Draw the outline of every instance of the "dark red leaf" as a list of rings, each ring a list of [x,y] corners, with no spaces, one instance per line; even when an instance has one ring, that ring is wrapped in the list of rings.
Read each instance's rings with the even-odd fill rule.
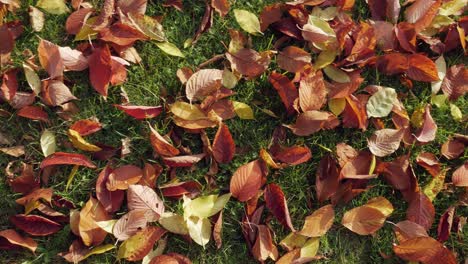
[[[57,152],[47,157],[41,162],[40,167],[42,169],[48,166],[57,165],[74,165],[83,166],[91,168],[96,168],[96,165],[95,165],[85,156],[81,154],[71,153]]]
[[[125,192],[122,190],[109,191],[106,186],[107,182],[108,182],[109,176],[112,172],[112,169],[107,165],[101,172],[98,177],[96,183],[96,194],[97,198],[107,212],[111,213],[119,210],[123,202]]]
[[[188,181],[184,182],[181,182],[169,183],[158,187],[160,188],[164,197],[173,198],[179,199],[180,198],[184,195],[190,198],[194,198],[195,197],[200,193],[202,188],[201,184],[195,181]]]
[[[19,214],[10,217],[10,221],[18,228],[22,230],[31,235],[38,236],[46,236],[58,232],[62,227],[61,225],[53,221],[41,216],[33,215],[29,215]]]
[[[421,192],[416,192],[413,196],[409,203],[409,205],[406,214],[407,219],[423,226],[426,230],[430,229],[434,220],[435,214],[435,210],[434,206],[430,200],[425,194]]]
[[[281,224],[289,229],[294,232],[295,230],[292,224],[285,196],[282,190],[277,184],[271,183],[266,186],[264,195],[267,208],[268,208]]]
[[[109,48],[106,44],[104,47],[95,48],[93,52],[89,58],[89,76],[91,84],[96,91],[103,96],[107,98],[107,90],[112,77],[111,54]]]
[[[269,77],[269,81],[277,91],[289,115],[290,114],[294,113],[294,102],[299,96],[298,90],[290,80],[285,76],[276,72],[272,72]]]
[[[213,156],[218,163],[229,163],[233,159],[235,152],[235,144],[229,129],[226,124],[221,124],[215,136],[213,143]]]
[[[438,237],[438,241],[443,242],[447,241],[449,238],[455,214],[455,207],[451,206],[444,212],[440,218],[437,230]]]
[[[48,116],[48,114],[39,106],[26,106],[22,108],[17,112],[17,115],[23,117],[28,118],[34,120],[39,120],[45,122],[49,121]]]
[[[274,158],[275,158],[280,161],[291,165],[296,165],[307,162],[312,156],[311,152],[309,148],[305,146],[293,146],[291,147],[286,147],[282,149],[278,152],[274,154]]]
[[[153,118],[157,117],[163,110],[163,106],[143,106],[123,105],[117,105],[115,104],[114,106],[119,109],[123,111],[128,115],[140,120],[146,119]]]

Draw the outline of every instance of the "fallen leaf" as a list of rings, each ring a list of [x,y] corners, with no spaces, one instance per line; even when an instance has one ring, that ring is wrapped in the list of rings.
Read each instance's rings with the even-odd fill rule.
[[[305,66],[311,63],[311,55],[307,52],[300,48],[293,46],[288,46],[280,52],[277,57],[277,62],[279,67],[284,70],[295,73],[297,72],[301,72]]]
[[[144,229],[146,227],[148,220],[146,217],[146,210],[131,210],[120,218],[113,226],[112,230],[112,234],[120,241],[124,241],[134,235],[140,230]]]
[[[51,79],[59,78],[63,76],[64,66],[60,53],[58,46],[46,40],[41,39],[38,48],[38,55],[41,66],[47,71]]]
[[[202,99],[208,95],[209,95],[221,88],[221,84],[223,72],[222,70],[212,69],[203,69],[196,72],[187,80],[186,87],[186,96],[190,101],[194,101],[198,99]]]
[[[147,212],[146,216],[150,222],[156,221],[164,212],[164,203],[155,192],[154,190],[149,187],[141,185],[130,185],[127,192],[127,205],[130,210],[143,210]]]
[[[273,239],[272,238],[270,229],[265,225],[258,225],[257,228],[258,229],[257,236],[255,243],[252,249],[252,253],[256,259],[261,262],[265,261],[269,258],[275,261],[278,257],[278,251],[276,247],[273,243]]]
[[[326,234],[331,227],[333,223],[335,214],[332,205],[326,205],[313,212],[313,213],[305,218],[305,222],[303,227],[298,233],[298,234],[309,237],[320,237]]]
[[[290,147],[287,147],[282,149],[278,152],[274,154],[275,159],[288,164],[291,165],[296,165],[307,162],[312,156],[311,152],[309,147],[304,146],[294,146]]]
[[[387,156],[395,152],[399,148],[401,140],[403,139],[404,134],[404,130],[400,129],[382,129],[375,131],[371,137],[368,141],[368,145],[369,149],[375,156],[382,157]]]
[[[318,202],[322,202],[330,198],[338,189],[340,181],[340,174],[338,170],[337,165],[334,159],[328,154],[323,157],[320,161],[316,174],[316,180],[315,182]]]
[[[155,129],[150,125],[149,124],[150,130],[150,141],[153,148],[156,153],[163,156],[172,157],[177,155],[180,153],[178,149],[168,142],[164,137],[160,135],[156,129]]]
[[[271,51],[264,51],[260,53],[254,50],[247,48],[243,48],[233,53],[229,52],[225,53],[226,57],[231,64],[231,68],[239,73],[243,75],[251,78],[256,77],[260,75],[265,72],[270,63],[271,59]]]
[[[64,14],[69,12],[70,11],[68,7],[66,5],[65,0],[39,0],[36,6],[46,11],[51,14],[58,15]]]
[[[119,248],[117,254],[117,258],[120,259],[124,258],[130,261],[135,261],[142,260],[151,250],[156,241],[157,241],[167,232],[162,228],[153,226],[149,226],[142,230],[123,242]]]
[[[468,185],[468,162],[465,162],[465,163],[455,170],[452,175],[452,182],[455,186],[462,187],[467,187]]]
[[[250,120],[255,119],[253,111],[250,106],[244,103],[235,101],[233,103],[234,110],[237,115],[242,119],[246,119]]]
[[[405,241],[399,244],[393,246],[393,250],[397,256],[405,260],[410,261],[418,261],[424,263],[438,263],[441,259],[445,263],[449,264],[453,264],[458,263],[455,257],[451,251],[444,247],[441,243],[430,237],[417,237]]]
[[[262,162],[259,160],[255,160],[243,165],[236,170],[231,178],[230,183],[230,191],[234,197],[238,199],[239,201],[244,202],[255,196],[260,188],[262,184],[262,179],[266,174],[264,170]]]
[[[183,53],[173,44],[168,42],[156,42],[156,45],[164,52],[169,55],[183,58],[185,57]]]
[[[225,17],[228,13],[230,8],[230,4],[229,0],[211,0],[211,5],[214,9],[217,13],[218,12],[221,17]]]
[[[267,207],[281,224],[289,229],[294,232],[295,230],[292,224],[285,196],[281,188],[277,184],[271,183],[266,186],[264,195],[266,204]]]
[[[28,249],[34,253],[37,248],[37,243],[32,239],[28,237],[23,237],[14,230],[12,229],[8,229],[0,231],[0,244],[1,244],[0,248],[5,249],[13,249],[19,246],[23,247]]]
[[[226,124],[221,124],[215,136],[212,147],[213,151],[213,156],[215,160],[219,163],[230,163],[234,157],[235,151],[235,144],[229,129]]]
[[[412,239],[418,237],[427,237],[429,236],[426,231],[425,228],[418,224],[408,220],[404,220],[404,221],[399,222],[393,227],[398,242],[401,243],[407,240]]]
[[[29,215],[19,214],[10,217],[10,221],[18,228],[31,235],[36,236],[47,236],[55,233],[59,231],[62,227],[61,225],[53,221],[41,216],[35,215]]]
[[[95,120],[87,119],[82,119],[77,121],[70,126],[70,129],[75,131],[79,133],[80,136],[86,136],[94,133],[102,129],[102,124],[99,122]]]
[[[169,157],[163,157],[163,161],[167,166],[172,167],[190,167],[196,163],[197,163],[203,159],[206,155],[205,153],[200,153],[202,154],[197,154],[181,156]]]
[[[298,93],[299,101],[299,105],[303,112],[321,109],[326,102],[327,90],[325,86],[323,75],[320,70],[315,72],[312,72],[304,76],[300,81]]]
[[[393,107],[397,100],[397,95],[395,89],[391,88],[383,87],[379,90],[369,98],[366,107],[367,115],[370,117],[386,117],[391,111]]]
[[[430,104],[428,104],[425,108],[423,118],[423,124],[422,126],[415,135],[415,137],[419,142],[426,143],[434,140],[436,136],[437,129],[437,125],[433,119],[430,112]]]
[[[99,174],[96,183],[96,194],[97,198],[107,212],[112,213],[119,210],[123,202],[125,192],[122,190],[109,191],[106,185],[109,179],[109,175],[111,174],[112,170],[108,164]]]
[[[373,234],[381,228],[385,222],[386,216],[379,210],[372,207],[361,206],[352,209],[346,212],[345,213],[342,220],[342,224],[347,228],[352,231],[360,235],[366,235]]]
[[[111,220],[111,218],[106,211],[100,202],[91,196],[90,198],[80,212],[79,215],[78,229],[79,235],[86,246],[97,246],[103,242],[107,234],[107,232],[99,227],[99,225],[95,222]]]
[[[114,104],[115,107],[123,111],[128,115],[140,120],[155,118],[156,117],[162,113],[163,109],[161,106],[145,106],[123,105],[118,105]]]
[[[30,18],[30,23],[32,27],[35,32],[39,32],[43,30],[45,20],[44,13],[43,13],[38,9],[32,6],[29,6],[29,10],[28,11]]]
[[[41,162],[40,167],[42,169],[49,166],[56,165],[76,165],[83,166],[91,168],[96,168],[96,166],[85,156],[80,154],[70,153],[58,152],[56,152],[48,156]]]
[[[235,19],[242,29],[249,33],[253,35],[259,35],[263,34],[261,31],[260,26],[260,22],[257,16],[254,14],[246,10],[239,9],[235,9],[233,10]]]
[[[108,46],[106,45],[100,48],[95,48],[88,60],[89,62],[89,77],[91,84],[96,91],[103,96],[107,98],[108,91],[108,87],[112,77],[111,60],[111,54]]]
[[[290,114],[294,113],[294,102],[299,96],[298,90],[290,80],[285,76],[276,72],[272,72],[268,79],[278,93],[289,115]]]
[[[103,150],[101,148],[86,141],[80,134],[80,133],[72,129],[69,129],[67,134],[68,134],[69,139],[75,148],[85,151],[95,152]]]
[[[421,192],[416,192],[413,196],[409,203],[406,213],[407,220],[409,220],[421,225],[427,230],[431,228],[435,215],[435,209],[431,201],[425,194]]]

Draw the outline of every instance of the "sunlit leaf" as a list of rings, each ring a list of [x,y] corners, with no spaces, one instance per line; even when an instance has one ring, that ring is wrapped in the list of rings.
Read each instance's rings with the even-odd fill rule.
[[[263,34],[260,29],[260,23],[258,17],[254,14],[246,10],[238,9],[234,9],[234,15],[236,20],[241,27],[242,29],[251,34],[256,35]]]
[[[184,58],[185,56],[175,45],[169,42],[156,42],[155,44],[164,52],[169,55],[173,56],[180,57]]]

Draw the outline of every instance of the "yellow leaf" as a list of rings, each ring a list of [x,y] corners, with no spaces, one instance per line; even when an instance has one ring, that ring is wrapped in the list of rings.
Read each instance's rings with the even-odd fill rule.
[[[164,52],[169,55],[173,56],[180,57],[184,58],[185,57],[181,51],[173,44],[168,42],[156,42],[156,45]]]
[[[222,210],[231,197],[230,193],[219,196],[215,195],[202,196],[192,200],[184,195],[184,205],[183,203],[184,211],[184,218],[186,219],[192,216],[195,216],[201,218],[206,218],[212,216]]]
[[[346,104],[346,99],[344,98],[333,98],[328,101],[328,106],[331,112],[337,116],[338,116],[344,111]]]
[[[300,248],[303,247],[306,242],[308,238],[307,237],[297,233],[291,232],[290,234],[286,236],[283,240],[280,241],[280,245],[285,249],[288,251],[290,251],[296,248]]]
[[[303,259],[301,258],[311,259],[317,254],[320,242],[320,238],[318,237],[313,237],[315,238],[310,238],[304,245],[301,249],[300,252],[300,258]]]
[[[44,155],[46,157],[56,152],[56,141],[55,137],[53,133],[46,129],[42,134],[40,140],[41,148]]]
[[[96,222],[96,226],[97,225],[102,229],[106,231],[108,233],[112,233],[113,228],[115,224],[118,220],[112,219],[113,220],[100,221]]]
[[[193,216],[189,217],[186,221],[189,232],[190,237],[198,244],[204,247],[210,240],[211,234],[211,229],[212,231],[210,220],[206,218],[200,218]]]
[[[239,118],[244,119],[255,119],[254,116],[253,111],[250,106],[246,104],[241,102],[233,101],[234,110],[239,117]]]
[[[323,70],[328,77],[332,80],[339,83],[347,83],[351,81],[350,77],[342,70],[330,65],[327,65]]]
[[[96,17],[92,17],[86,20],[83,26],[80,31],[79,31],[75,37],[74,41],[78,41],[92,39],[90,40],[95,39],[98,33],[98,32],[92,29],[91,26],[95,23],[98,18],[96,15]]]
[[[166,212],[164,213],[163,213],[158,221],[165,229],[172,233],[183,235],[187,235],[188,233],[188,229],[183,216],[170,212]]]
[[[443,188],[446,174],[446,170],[442,170],[436,177],[432,178],[430,182],[423,188],[423,193],[432,201],[434,200],[437,195]]]
[[[412,115],[410,121],[411,121],[411,125],[416,128],[420,128],[423,125],[425,108],[424,107],[420,107],[416,109],[415,110]]]
[[[207,118],[206,114],[200,109],[199,105],[190,104],[185,102],[178,101],[176,102],[170,106],[170,111],[176,116],[184,120],[191,121],[203,119]]]
[[[68,191],[69,187],[70,187],[75,175],[76,175],[77,172],[79,167],[78,165],[74,165],[72,171],[71,171],[69,176],[67,182],[66,186],[65,191]]]
[[[324,50],[326,51],[322,51],[318,56],[316,62],[315,60],[314,69],[317,69],[315,70],[321,69],[332,63],[335,59],[337,54],[335,50]]]
[[[60,14],[64,14],[70,12],[70,9],[66,6],[65,1],[66,0],[39,0],[36,6],[42,9],[51,14],[60,15]]]
[[[263,34],[260,29],[260,23],[258,17],[254,14],[246,10],[238,9],[234,9],[234,15],[236,20],[242,29],[249,33],[253,35],[258,35]]]
[[[68,131],[68,135],[71,142],[72,142],[73,146],[80,150],[94,152],[99,151],[102,149],[101,148],[90,143],[89,143],[83,138],[81,136],[77,131],[70,129]]]
[[[40,94],[41,90],[41,81],[38,75],[34,70],[34,69],[27,64],[25,63],[23,63],[23,67],[25,74],[26,79],[30,87],[36,95]]]
[[[104,244],[106,245],[102,245],[95,247],[81,259],[81,261],[87,258],[92,255],[95,255],[104,253],[111,250],[115,248],[115,246],[111,244]]]
[[[454,120],[459,121],[461,121],[463,117],[463,115],[460,109],[454,104],[450,104],[450,111],[452,116]]]

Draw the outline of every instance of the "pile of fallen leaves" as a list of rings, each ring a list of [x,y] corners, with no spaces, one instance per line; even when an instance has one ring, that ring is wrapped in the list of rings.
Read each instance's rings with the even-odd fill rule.
[[[129,164],[116,167],[112,161],[129,154],[128,141],[124,140],[121,147],[89,142],[85,136],[101,131],[102,125],[96,118],[74,120],[73,115],[79,111],[69,87],[74,84],[64,74],[69,71],[86,72],[97,96],[107,97],[109,88],[126,83],[127,66],[143,61],[133,46],[137,41],[153,41],[168,55],[183,56],[182,52],[167,40],[159,17],[146,16],[147,0],[106,0],[98,7],[87,1],[41,0],[29,8],[30,21],[6,21],[7,14],[22,6],[20,0],[0,0],[0,68],[2,76],[0,100],[7,104],[0,111],[1,116],[27,118],[46,127],[49,122],[48,112],[54,112],[69,124],[67,145],[74,153],[57,152],[58,145],[52,132],[44,128],[39,140],[44,156],[38,168],[19,159],[5,167],[7,182],[13,191],[24,195],[15,202],[24,207],[24,212],[11,216],[10,221],[15,228],[0,231],[0,249],[26,248],[34,252],[38,245],[31,237],[52,235],[68,224],[75,238],[68,251],[60,254],[68,262],[78,262],[90,256],[118,248],[116,258],[147,263],[191,263],[186,257],[166,250],[167,236],[179,235],[204,247],[213,238],[218,248],[222,247],[223,209],[232,196],[245,205],[245,214],[241,221],[242,233],[253,257],[262,263],[270,258],[281,263],[301,263],[334,256],[317,256],[320,238],[333,226],[335,206],[346,203],[371,188],[370,179],[381,177],[408,203],[406,218],[397,223],[386,221],[395,208],[384,196],[374,197],[365,204],[347,211],[341,220],[342,225],[358,235],[372,235],[386,224],[393,226],[395,234],[394,254],[405,260],[426,263],[457,263],[461,261],[444,243],[452,232],[460,234],[467,216],[457,215],[457,208],[467,205],[468,161],[457,168],[447,167],[443,162],[465,156],[468,136],[454,133],[441,147],[440,158],[429,152],[420,152],[414,165],[410,160],[411,147],[435,141],[438,127],[431,115],[431,107],[449,103],[453,119],[457,122],[468,121],[454,102],[468,91],[468,71],[463,63],[447,68],[443,53],[452,52],[465,56],[468,27],[468,17],[463,15],[467,5],[467,0],[409,0],[401,6],[398,0],[367,1],[372,20],[354,21],[351,16],[355,0],[302,0],[265,6],[259,17],[248,11],[235,8],[232,12],[240,27],[249,34],[232,29],[225,54],[217,55],[195,69],[186,66],[175,73],[185,87],[185,98],[167,98],[161,106],[132,105],[126,96],[115,107],[136,119],[148,122],[147,143],[152,146],[157,163]],[[233,118],[255,119],[250,105],[230,99],[238,83],[268,74],[268,80],[283,104],[287,115],[295,117],[295,122],[274,129],[269,147],[259,150],[258,158],[241,166],[232,174],[229,189],[217,185],[218,164],[230,163],[238,150],[226,121]],[[309,162],[313,152],[306,146],[286,146],[287,129],[299,137],[307,137],[321,130],[332,132],[337,126],[365,131],[371,126],[376,129],[368,140],[368,149],[358,150],[342,142],[321,159],[315,177],[315,197],[322,207],[305,218],[303,228],[297,231],[292,223],[284,193],[269,175],[274,171]],[[16,39],[20,37],[25,26],[41,32],[44,24],[44,11],[53,14],[69,13],[65,28],[78,44],[74,50],[41,39],[36,52],[24,51],[25,59],[21,68],[11,58]],[[47,187],[48,179],[64,166],[73,166],[66,186],[67,190],[80,167],[96,170],[95,161],[111,161],[96,172],[96,184],[84,206],[79,208]],[[229,0],[208,1],[199,29],[185,44],[194,46],[202,34],[211,28],[215,10],[222,18],[231,12]],[[428,83],[432,89],[431,101],[409,114],[402,102],[411,92],[415,83]],[[179,181],[176,175],[176,168],[191,168],[200,163],[209,166],[205,179],[212,195],[201,195],[204,188],[198,181]],[[408,90],[398,92],[393,88],[372,84],[362,87],[364,68],[397,78]],[[433,202],[441,191],[461,193],[459,201],[451,206],[436,220]],[[272,31],[277,38],[273,50],[257,51],[252,48],[252,42],[266,31]],[[25,154],[24,146],[14,146],[8,135],[0,134],[1,152],[19,158]],[[270,222],[272,217],[292,232],[279,243],[283,250],[278,250]],[[204,148],[198,154],[180,143],[185,132],[199,136]],[[150,122],[164,112],[170,117],[172,130],[164,135]],[[427,185],[420,187],[413,166],[421,166],[433,177]],[[169,199],[183,202],[183,214],[169,211],[164,204]],[[18,75],[25,75],[30,91],[19,91]],[[165,1],[164,6],[183,11],[183,2]],[[225,60],[224,69],[204,68],[219,60]],[[162,172],[171,176],[171,182],[156,183]],[[437,239],[430,237],[427,232],[437,225]],[[210,139],[206,129],[217,129],[215,137]],[[278,118],[272,110],[263,109],[266,114]],[[406,154],[395,157],[397,149]],[[273,59],[279,68],[270,67]]]

